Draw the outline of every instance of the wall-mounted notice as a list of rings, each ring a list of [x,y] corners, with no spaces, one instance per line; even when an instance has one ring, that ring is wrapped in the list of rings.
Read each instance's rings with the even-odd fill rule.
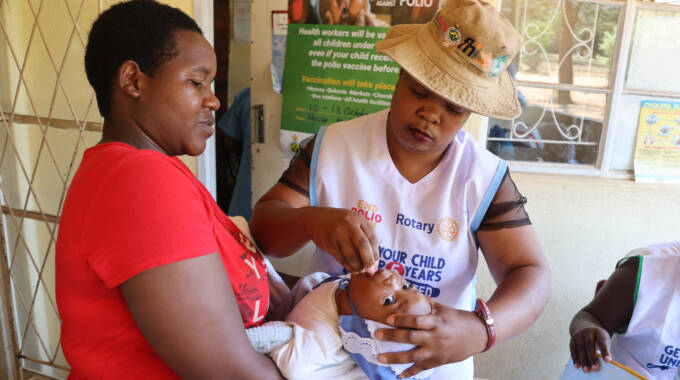
[[[357,28],[349,26],[290,24],[289,28],[284,83],[284,95],[282,109],[282,129],[300,134],[288,144],[288,149],[302,138],[317,132],[320,126],[361,116],[389,107],[391,98],[399,71],[399,67],[387,57],[375,51],[375,42],[384,38],[385,28]]]
[[[283,75],[285,60],[285,54],[287,37],[288,15],[287,10],[280,10],[278,11],[272,11],[272,60],[271,67],[272,83],[273,89],[276,93],[281,94],[282,88]]]
[[[239,43],[250,43],[250,28],[251,6],[250,7],[251,0],[234,0],[233,17],[233,39]]]
[[[424,23],[430,20],[443,2],[438,0],[355,0],[346,2],[346,8],[338,8],[333,1],[290,0],[288,10],[289,22],[286,47],[285,71],[283,83],[281,130],[281,145],[285,158],[290,158],[297,150],[301,140],[317,132],[321,126],[366,115],[389,107],[394,87],[398,78],[399,67],[388,57],[376,52],[375,43],[383,39],[390,25],[409,23]]]
[[[680,103],[663,101],[643,101],[641,105],[634,159],[635,182],[660,183],[680,183]]]

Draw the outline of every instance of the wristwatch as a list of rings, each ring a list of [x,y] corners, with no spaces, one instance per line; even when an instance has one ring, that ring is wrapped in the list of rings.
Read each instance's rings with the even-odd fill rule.
[[[495,329],[494,320],[491,316],[490,310],[486,304],[482,299],[478,298],[476,301],[476,306],[474,312],[482,321],[486,327],[488,338],[487,344],[485,348],[482,352],[489,350],[495,343],[496,338],[495,333]]]

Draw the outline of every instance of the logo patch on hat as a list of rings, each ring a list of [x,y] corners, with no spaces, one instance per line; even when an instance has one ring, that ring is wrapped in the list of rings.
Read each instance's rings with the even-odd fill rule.
[[[509,57],[509,55],[505,55],[494,58],[492,61],[491,67],[490,71],[488,75],[490,77],[494,77],[501,73],[505,66],[505,64]]]
[[[493,52],[484,47],[482,43],[477,41],[476,38],[461,32],[461,26],[457,23],[452,24],[447,22],[440,13],[437,13],[432,21],[440,32],[442,37],[442,45],[446,48],[454,48],[457,53],[490,77],[494,77],[499,75],[503,71],[510,56],[506,54],[494,57]]]
[[[460,25],[456,24],[455,26],[452,26],[447,29],[445,33],[445,38],[443,42],[442,43],[444,47],[448,47],[453,46],[459,42],[461,38],[461,35],[458,29]]]

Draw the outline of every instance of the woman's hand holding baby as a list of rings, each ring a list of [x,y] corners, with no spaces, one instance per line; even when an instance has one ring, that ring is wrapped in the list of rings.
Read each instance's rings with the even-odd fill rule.
[[[454,309],[432,301],[432,313],[425,315],[394,314],[388,317],[387,323],[399,328],[395,329],[381,329],[376,332],[376,337],[382,340],[413,344],[417,347],[409,351],[383,354],[379,355],[379,360],[384,363],[415,363],[399,375],[400,378],[410,377],[422,371],[442,365],[461,361],[484,350],[488,339],[486,329],[482,321],[472,312]]]

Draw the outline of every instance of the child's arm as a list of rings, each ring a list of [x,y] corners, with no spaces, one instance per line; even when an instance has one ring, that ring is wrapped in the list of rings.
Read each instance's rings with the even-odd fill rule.
[[[573,363],[576,368],[583,368],[583,372],[589,372],[591,369],[595,371],[599,370],[599,366],[595,349],[599,349],[604,360],[608,362],[612,360],[610,351],[611,343],[610,334],[603,328],[601,323],[596,316],[584,310],[580,310],[574,317],[571,323],[570,328],[571,339],[570,342],[570,350]]]
[[[640,261],[638,257],[634,257],[624,262],[613,272],[600,291],[598,291],[592,301],[574,316],[570,326],[571,341],[570,348],[572,359],[577,368],[583,368],[584,372],[600,370],[596,355],[596,349],[600,350],[605,361],[612,360],[610,352],[611,341],[610,337],[614,332],[626,327],[632,316],[634,305],[634,295],[636,286],[637,276]]]

